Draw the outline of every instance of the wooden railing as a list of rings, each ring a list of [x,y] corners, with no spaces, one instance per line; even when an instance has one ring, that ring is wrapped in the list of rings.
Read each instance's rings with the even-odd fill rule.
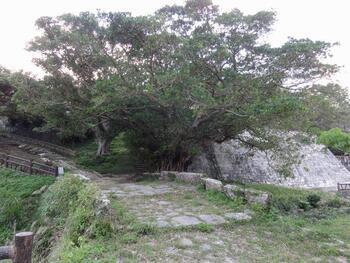
[[[337,185],[338,191],[350,191],[350,183],[338,183]]]
[[[12,246],[6,246],[0,247],[0,260],[9,259],[11,259],[13,263],[31,263],[32,261],[32,254],[33,240],[34,234],[31,232],[23,232],[15,235],[14,241],[14,245]]]
[[[20,157],[9,155],[2,153],[0,153],[0,166],[2,166],[6,168],[12,169],[29,174],[50,175],[54,176],[58,176],[58,167],[54,166],[50,166],[45,164],[39,163],[32,160],[25,159]]]

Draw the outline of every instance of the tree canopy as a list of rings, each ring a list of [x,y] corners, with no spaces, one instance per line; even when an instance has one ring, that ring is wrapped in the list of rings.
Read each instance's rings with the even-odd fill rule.
[[[85,12],[78,15],[68,14],[57,17],[42,17],[35,23],[42,32],[29,45],[29,50],[37,53],[36,63],[45,70],[47,76],[37,85],[23,86],[17,94],[17,101],[29,111],[41,115],[46,121],[48,127],[58,129],[65,133],[83,134],[92,129],[99,143],[98,155],[107,154],[110,140],[121,131],[125,131],[131,145],[136,149],[143,149],[155,166],[171,169],[185,169],[197,148],[208,146],[210,142],[222,142],[226,140],[236,138],[249,144],[261,147],[271,147],[267,130],[273,129],[300,128],[303,121],[301,116],[306,106],[297,91],[308,90],[314,82],[335,73],[339,67],[324,62],[329,55],[332,44],[325,42],[291,38],[279,47],[273,47],[264,41],[264,36],[272,30],[276,13],[263,10],[253,15],[245,15],[237,9],[223,13],[208,0],[189,0],[183,5],[166,6],[149,16],[133,16],[128,13],[93,13]],[[247,131],[259,140],[245,141],[239,135]]]

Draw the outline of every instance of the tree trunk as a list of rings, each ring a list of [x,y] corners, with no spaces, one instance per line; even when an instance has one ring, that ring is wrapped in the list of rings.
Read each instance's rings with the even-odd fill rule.
[[[112,140],[108,138],[104,137],[100,137],[96,138],[98,144],[98,148],[96,154],[96,156],[102,156],[110,153],[110,145]]]
[[[222,179],[221,169],[220,169],[215,153],[213,143],[212,141],[207,140],[202,143],[202,146],[203,148],[207,161],[208,159],[210,172],[211,177],[215,178],[216,179]]]
[[[98,146],[97,153],[96,151],[96,156],[102,156],[110,153],[110,145],[112,141],[115,136],[116,131],[113,127],[111,123],[111,120],[107,117],[101,117],[97,120],[99,121],[98,125],[94,128],[95,138],[97,142]]]

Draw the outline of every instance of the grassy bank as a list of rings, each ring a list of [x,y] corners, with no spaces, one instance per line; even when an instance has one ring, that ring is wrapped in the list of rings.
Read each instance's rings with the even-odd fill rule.
[[[52,263],[59,262],[65,263],[106,262],[114,262],[117,255],[122,248],[124,244],[137,241],[140,236],[152,233],[155,229],[147,225],[139,224],[136,220],[118,201],[114,200],[112,204],[107,206],[100,200],[100,193],[96,187],[92,184],[84,183],[80,179],[70,176],[66,176],[58,181],[50,187],[41,200],[38,215],[38,220],[34,226],[38,240],[35,245],[34,253],[36,262],[48,262]]]
[[[28,230],[35,217],[35,212],[39,206],[40,195],[33,196],[32,193],[38,190],[44,186],[49,186],[54,182],[54,178],[47,176],[28,176],[6,169],[0,169],[0,244],[4,243],[10,239],[15,231]]]

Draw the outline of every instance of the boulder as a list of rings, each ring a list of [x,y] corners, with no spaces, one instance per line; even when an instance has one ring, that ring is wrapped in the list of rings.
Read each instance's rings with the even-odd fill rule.
[[[225,194],[229,199],[233,199],[237,197],[244,197],[244,189],[236,185],[235,185],[228,184],[223,187],[223,191]]]
[[[223,187],[223,185],[221,181],[214,179],[210,178],[206,178],[205,180],[204,178],[205,185],[205,189],[208,190],[213,190],[222,191]]]
[[[204,178],[204,174],[202,173],[198,173],[184,172],[180,172],[176,174],[176,179],[183,182],[192,184],[196,184],[201,183],[202,178]]]
[[[271,194],[266,192],[261,191],[252,189],[246,189],[245,192],[245,198],[249,204],[258,204],[263,205],[265,206],[269,204],[271,199]]]

